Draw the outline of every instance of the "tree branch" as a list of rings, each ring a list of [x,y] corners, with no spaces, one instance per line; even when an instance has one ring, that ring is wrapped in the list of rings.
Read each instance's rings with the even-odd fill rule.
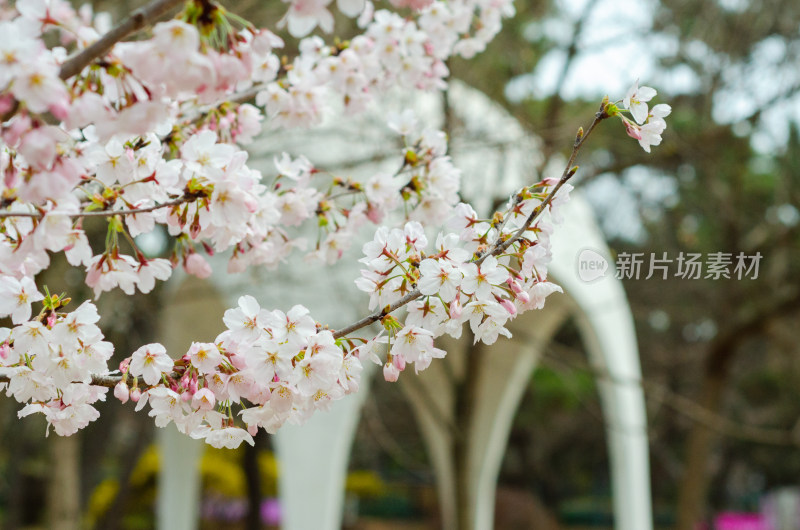
[[[117,210],[108,210],[84,212],[76,214],[67,214],[72,218],[95,217],[111,217],[117,215],[132,215],[154,211],[163,208],[178,205],[196,200],[196,197],[182,197],[177,199],[145,208],[140,208]],[[41,219],[44,215],[39,212],[0,212],[0,219],[11,217],[25,217]]]
[[[72,56],[62,65],[59,75],[62,80],[66,80],[79,73],[95,59],[102,56],[111,49],[113,45],[130,35],[143,29],[181,3],[186,0],[156,0],[132,12],[130,16],[89,46]]]
[[[552,201],[555,195],[560,189],[575,173],[573,166],[578,153],[588,137],[599,123],[609,117],[605,112],[605,100],[604,100],[592,123],[585,134],[579,134],[574,143],[572,153],[557,184],[544,200],[534,209],[520,228],[509,238],[503,241],[498,240],[480,257],[471,261],[479,265],[490,255],[498,255],[522,237],[522,236]],[[422,296],[420,290],[416,289],[398,300],[350,325],[339,330],[333,331],[333,337],[338,339],[378,321],[387,315]],[[113,387],[122,379],[120,375],[93,375],[91,384],[96,386]],[[139,213],[170,205],[168,202],[154,207],[129,211],[126,213]],[[100,214],[115,215],[127,212],[123,210],[114,212],[89,212],[79,215]],[[8,374],[0,373],[0,383],[9,382]],[[185,202],[189,199],[183,198],[172,202]],[[36,214],[26,214],[30,217],[36,217]]]
[[[91,385],[112,388],[121,380],[121,375],[92,375]],[[7,371],[11,368],[0,368],[0,383],[7,383],[10,381],[10,377]]]
[[[674,391],[665,385],[638,377],[621,377],[610,373],[608,369],[592,366],[587,363],[566,359],[564,355],[556,354],[553,350],[558,349],[572,353],[578,352],[573,348],[555,342],[549,350],[545,350],[544,359],[552,365],[559,365],[574,369],[584,370],[592,373],[597,380],[617,385],[641,387],[651,399],[657,400],[684,417],[724,436],[758,444],[782,446],[800,446],[800,441],[794,431],[743,424],[727,418]]]

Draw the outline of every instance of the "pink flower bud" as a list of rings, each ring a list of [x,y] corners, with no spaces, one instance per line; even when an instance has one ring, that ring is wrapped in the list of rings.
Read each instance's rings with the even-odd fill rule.
[[[140,400],[141,396],[141,392],[138,387],[134,387],[130,392],[130,400],[135,403],[136,403]]]
[[[195,377],[188,382],[188,392],[192,395],[193,395],[198,391],[197,380]]]
[[[449,307],[450,319],[457,319],[461,317],[462,313],[462,307],[460,301],[460,297],[458,294],[451,302]]]
[[[53,116],[60,120],[64,120],[68,117],[69,113],[69,106],[65,103],[57,103],[49,106],[48,109]]]
[[[125,403],[132,397],[128,387],[124,381],[120,381],[114,388],[114,395],[121,403]]]
[[[625,124],[627,134],[631,137],[638,140],[642,140],[641,130],[638,126],[628,121],[624,121],[624,126]]]
[[[119,367],[120,372],[125,373],[127,373],[129,369],[129,365],[131,361],[131,358],[126,358],[120,362]]]
[[[0,97],[0,116],[6,113],[12,109],[14,105],[14,97],[10,94]]]
[[[401,355],[393,355],[391,361],[394,366],[400,371],[404,370],[406,366],[406,362],[405,358]]]
[[[201,230],[201,226],[199,220],[199,216],[196,215],[193,221],[190,226],[190,237],[196,240]]]
[[[395,382],[398,380],[400,372],[392,363],[385,363],[383,371],[384,379],[388,382]]]
[[[524,292],[522,288],[517,281],[512,278],[508,278],[507,283],[513,292],[517,295],[518,295]]]
[[[510,315],[514,316],[517,312],[517,309],[511,301],[507,299],[499,299],[498,301],[502,307],[508,311]]]
[[[210,266],[203,257],[196,253],[193,253],[187,257],[184,266],[186,272],[202,279],[208,278],[211,274],[212,270]]]
[[[543,179],[542,182],[544,185],[549,187],[558,184],[559,179],[554,177],[550,177]]]
[[[247,364],[246,360],[243,355],[231,355],[230,358],[231,364],[237,369],[241,371],[247,369]]]
[[[382,209],[378,208],[371,202],[367,204],[366,216],[371,222],[375,224],[379,224],[383,219],[385,213]]]

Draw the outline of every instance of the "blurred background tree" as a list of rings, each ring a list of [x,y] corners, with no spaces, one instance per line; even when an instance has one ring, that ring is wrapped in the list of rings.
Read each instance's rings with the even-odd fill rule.
[[[795,481],[800,470],[795,429],[800,410],[795,399],[798,376],[798,345],[786,337],[800,311],[800,211],[800,147],[798,143],[800,24],[800,4],[788,1],[765,2],[696,0],[651,2],[635,8],[650,12],[650,24],[626,28],[622,19],[613,31],[618,37],[597,40],[595,25],[609,13],[622,16],[628,3],[591,1],[575,3],[518,3],[519,15],[478,61],[453,63],[455,74],[492,95],[544,139],[547,158],[569,143],[572,132],[596,100],[564,96],[583,92],[581,68],[588,64],[597,77],[620,75],[614,55],[597,56],[597,47],[608,47],[636,64],[636,53],[650,57],[652,65],[640,71],[630,68],[628,82],[640,76],[674,107],[663,145],[644,161],[635,144],[606,129],[588,168],[584,165],[579,183],[596,208],[613,248],[676,259],[681,252],[763,255],[758,280],[629,280],[625,285],[636,316],[645,380],[659,386],[649,388],[655,505],[675,506],[676,529],[689,530],[713,508],[754,508],[733,494],[744,474],[762,490]],[[533,481],[553,475],[562,480],[563,461],[549,473],[540,469]],[[547,445],[552,432],[538,432],[532,445]],[[523,81],[531,88],[521,97],[509,89]],[[532,387],[532,398],[547,401],[546,389]],[[575,427],[585,423],[587,414],[570,413]],[[568,376],[575,382],[581,371]]]

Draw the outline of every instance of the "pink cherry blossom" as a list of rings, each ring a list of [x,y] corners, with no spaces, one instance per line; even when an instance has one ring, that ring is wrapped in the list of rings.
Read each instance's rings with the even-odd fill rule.
[[[160,343],[144,345],[138,349],[132,354],[130,366],[130,373],[134,376],[142,376],[146,384],[151,385],[156,385],[164,373],[168,373],[172,370],[173,362],[171,358],[166,354],[166,349]]]
[[[44,297],[37,289],[32,279],[28,277],[24,277],[17,279],[11,276],[4,275],[0,275],[0,315],[6,316],[10,315],[14,324],[19,324],[28,320],[32,314],[31,304],[38,301],[42,300]]]

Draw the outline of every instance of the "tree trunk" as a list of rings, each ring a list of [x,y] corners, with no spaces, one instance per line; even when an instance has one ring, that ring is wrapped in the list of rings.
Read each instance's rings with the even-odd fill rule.
[[[761,333],[773,319],[787,316],[800,308],[800,297],[795,293],[771,307],[751,314],[732,324],[728,333],[721,335],[711,344],[706,359],[698,404],[711,412],[719,412],[730,368],[739,347],[747,340]],[[696,422],[692,427],[687,440],[684,469],[678,496],[676,530],[694,530],[695,523],[702,517],[707,495],[709,481],[708,464],[717,435],[706,426]]]
[[[710,477],[708,464],[714,445],[717,440],[717,434],[706,426],[699,423],[694,423],[687,440],[684,470],[680,486],[677,507],[676,530],[694,530],[697,522],[703,515]],[[706,372],[702,384],[701,394],[698,404],[709,411],[719,411],[727,378],[727,369],[716,372]]]
[[[261,527],[261,509],[262,491],[258,461],[258,456],[260,447],[261,431],[259,431],[258,435],[254,437],[255,445],[245,444],[244,450],[244,454],[242,463],[247,485],[248,509],[244,526],[246,530],[259,530]]]
[[[123,463],[121,472],[119,476],[119,488],[113,501],[106,512],[100,517],[95,526],[96,529],[109,530],[116,530],[121,527],[122,517],[131,492],[130,478],[145,449],[151,430],[150,422],[142,421],[136,421],[135,439],[128,449],[121,456]]]
[[[456,472],[457,520],[457,528],[461,530],[470,530],[474,528],[474,503],[471,497],[471,485],[469,463],[469,438],[473,417],[480,367],[485,351],[480,343],[468,348],[463,377],[456,387],[455,406],[455,419],[457,430],[454,436],[454,457]],[[473,341],[470,333],[468,340]]]
[[[78,435],[64,437],[51,434],[49,444],[51,459],[51,473],[48,485],[48,528],[55,530],[77,530],[81,529],[80,492],[79,440]]]

